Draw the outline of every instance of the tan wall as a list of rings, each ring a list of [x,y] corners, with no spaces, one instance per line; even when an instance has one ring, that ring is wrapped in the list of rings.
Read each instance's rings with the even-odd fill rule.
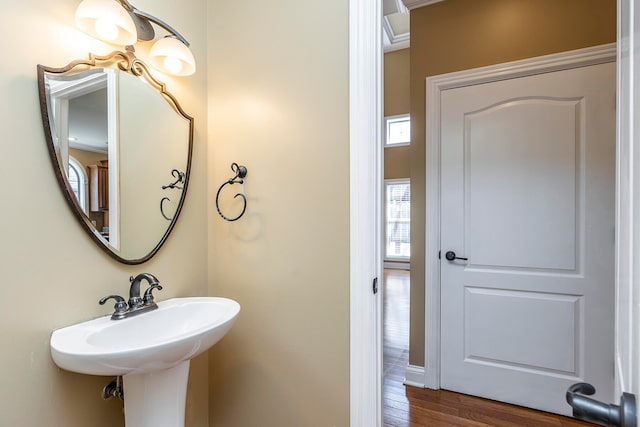
[[[110,233],[120,232],[118,252],[123,258],[134,259],[141,258],[153,250],[161,240],[170,224],[163,214],[170,218],[174,216],[182,194],[181,189],[161,188],[175,181],[172,171],[177,170],[184,172],[188,161],[189,121],[177,113],[174,107],[150,85],[129,73],[120,72],[117,76],[118,99],[119,107],[118,116],[119,162],[120,185],[116,193],[110,191],[110,196],[118,196],[119,231],[113,228],[114,213],[110,212]],[[161,211],[159,202],[165,198],[170,200],[164,200]],[[153,126],[149,123],[162,124]]]
[[[412,243],[411,278],[411,319],[410,364],[423,366],[424,354],[425,206],[425,78],[430,76],[612,42],[616,36],[616,0],[448,0],[411,11],[411,107],[412,129],[411,162],[412,196],[411,238]]]
[[[209,3],[210,47],[210,178],[212,185],[209,204],[210,232],[210,294],[235,298],[242,306],[239,318],[229,334],[210,352],[210,417],[212,426],[237,427],[260,426],[349,426],[349,101],[348,2],[337,0],[318,2],[282,0],[275,2],[247,2],[229,1]],[[230,162],[237,162],[248,167],[245,189],[248,200],[247,214],[237,222],[225,222],[216,214],[213,201],[217,187],[230,177]]]
[[[410,178],[410,154],[411,150],[410,146],[399,146],[401,147],[385,148],[384,151],[384,179],[393,179]]]
[[[384,116],[390,116],[409,113],[410,103],[410,50],[409,48],[386,53],[384,55]]]
[[[69,155],[74,157],[78,161],[86,168],[87,166],[92,165],[100,164],[100,160],[107,160],[109,156],[105,153],[99,153],[71,148],[69,150]]]
[[[207,208],[206,55],[206,0],[187,0],[180,2],[137,0],[136,6],[169,21],[190,40],[199,65],[199,73],[189,78],[167,80],[169,89],[175,92],[186,110],[195,116],[196,130],[192,178],[182,217],[164,247],[153,260],[141,266],[126,266],[115,262],[101,251],[84,233],[67,206],[53,174],[41,124],[36,75],[36,64],[62,66],[73,59],[85,57],[89,51],[105,54],[114,48],[90,39],[74,27],[74,15],[78,0],[35,0],[27,2],[3,2],[0,23],[3,39],[15,41],[4,45],[4,60],[0,72],[0,87],[4,100],[0,105],[0,142],[2,157],[0,198],[2,206],[0,213],[0,282],[2,286],[3,309],[0,318],[0,340],[4,343],[0,355],[0,376],[3,380],[0,396],[0,426],[94,427],[111,427],[124,425],[119,401],[103,401],[100,396],[101,389],[111,379],[70,373],[58,369],[50,358],[49,339],[53,329],[107,313],[111,309],[97,305],[98,298],[112,293],[127,294],[129,275],[145,271],[158,275],[164,287],[160,298],[207,294],[207,235]],[[208,427],[207,356],[194,360],[189,390],[187,423],[189,427]]]
[[[410,49],[403,49],[384,54],[384,116],[390,116],[410,113]],[[384,148],[384,178],[389,179],[408,178],[410,175],[410,147],[406,146],[386,148]]]

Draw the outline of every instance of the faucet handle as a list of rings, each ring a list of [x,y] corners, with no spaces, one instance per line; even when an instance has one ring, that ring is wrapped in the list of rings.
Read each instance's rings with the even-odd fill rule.
[[[144,293],[143,298],[145,307],[146,306],[155,304],[154,301],[153,290],[156,289],[161,290],[163,289],[161,285],[157,283],[152,283],[149,287]]]
[[[118,295],[110,295],[99,300],[99,305],[103,305],[110,299],[114,299],[116,302],[114,306],[115,311],[114,314],[116,314],[123,313],[127,311],[127,305],[123,297],[122,297]]]

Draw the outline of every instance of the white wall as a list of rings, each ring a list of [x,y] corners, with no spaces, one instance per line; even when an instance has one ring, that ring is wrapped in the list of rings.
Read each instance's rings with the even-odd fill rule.
[[[200,71],[192,77],[167,81],[169,89],[177,95],[186,111],[195,116],[196,127],[193,170],[189,191],[181,218],[165,246],[153,260],[141,266],[127,266],[114,262],[90,241],[69,210],[56,181],[49,159],[41,123],[35,65],[63,66],[73,59],[85,57],[89,51],[105,54],[113,48],[91,40],[74,28],[73,15],[79,0],[32,0],[27,2],[5,1],[0,7],[0,33],[5,41],[0,76],[0,92],[4,96],[0,108],[0,145],[2,151],[0,171],[0,294],[3,300],[0,316],[0,377],[4,381],[0,390],[0,426],[95,427],[123,425],[120,403],[116,401],[102,402],[100,391],[110,378],[79,375],[59,370],[51,361],[48,340],[53,329],[107,313],[111,309],[97,305],[98,298],[111,293],[127,294],[129,275],[145,271],[157,275],[164,286],[159,298],[187,295],[203,295],[207,293],[207,210],[206,41],[206,2],[202,0],[175,2],[138,0],[136,6],[169,21],[191,41]],[[188,426],[208,426],[207,356],[202,356],[193,363],[187,411]]]

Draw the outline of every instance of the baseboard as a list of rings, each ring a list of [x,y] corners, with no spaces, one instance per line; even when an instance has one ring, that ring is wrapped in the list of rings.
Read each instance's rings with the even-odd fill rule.
[[[406,270],[410,270],[410,263],[403,262],[399,262],[385,261],[383,265],[385,269],[395,269]]]
[[[423,367],[411,365],[407,365],[406,369],[405,374],[404,384],[410,386],[422,388],[425,388],[424,380],[425,378],[425,372]]]

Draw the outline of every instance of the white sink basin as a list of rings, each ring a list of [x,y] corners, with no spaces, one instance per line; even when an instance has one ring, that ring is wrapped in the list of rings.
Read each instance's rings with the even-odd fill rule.
[[[80,373],[98,375],[116,375],[142,374],[171,368],[200,354],[208,349],[223,337],[233,324],[240,310],[239,303],[229,299],[214,297],[173,298],[158,303],[159,309],[121,320],[112,320],[107,316],[81,323],[54,331],[51,338],[51,350],[53,359],[58,366],[66,370]]]

